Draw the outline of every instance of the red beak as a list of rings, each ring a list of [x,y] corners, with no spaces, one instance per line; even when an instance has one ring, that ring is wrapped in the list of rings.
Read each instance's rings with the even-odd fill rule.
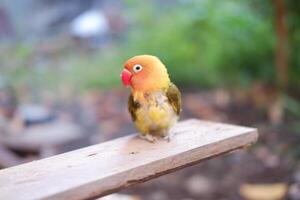
[[[131,80],[132,76],[131,72],[126,69],[124,69],[121,74],[121,78],[124,86],[129,86],[131,84]]]

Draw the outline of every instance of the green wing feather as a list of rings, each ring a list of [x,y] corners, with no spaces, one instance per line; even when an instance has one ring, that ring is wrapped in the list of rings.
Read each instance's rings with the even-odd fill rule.
[[[176,86],[176,85],[171,82],[166,92],[167,97],[169,101],[169,102],[172,106],[177,115],[180,115],[181,111],[181,94],[179,90]]]
[[[132,94],[129,96],[128,103],[128,109],[132,119],[134,122],[136,119],[136,112],[140,106],[139,102],[135,101],[134,100]]]

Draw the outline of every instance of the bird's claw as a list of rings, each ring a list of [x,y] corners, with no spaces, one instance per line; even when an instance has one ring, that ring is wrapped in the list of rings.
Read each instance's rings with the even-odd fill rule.
[[[157,139],[153,136],[149,134],[145,134],[147,135],[139,135],[140,137],[141,138],[146,140],[152,143],[155,143]]]
[[[171,140],[171,138],[167,135],[168,136],[164,136],[163,139],[168,141],[169,143]]]
[[[173,138],[174,135],[171,131],[170,133],[164,136],[163,139],[167,140],[168,142],[172,142],[171,141]]]

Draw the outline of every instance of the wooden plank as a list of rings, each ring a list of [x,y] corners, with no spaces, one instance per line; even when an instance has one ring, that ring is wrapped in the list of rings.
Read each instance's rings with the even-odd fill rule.
[[[115,192],[125,187],[151,179],[216,156],[228,152],[244,147],[256,142],[258,136],[257,129],[196,120],[192,119],[178,123],[174,129],[176,134],[172,141],[168,142],[163,140],[155,143],[150,143],[137,137],[135,134],[85,148],[33,162],[6,169],[0,171],[0,199],[88,199],[98,197]]]

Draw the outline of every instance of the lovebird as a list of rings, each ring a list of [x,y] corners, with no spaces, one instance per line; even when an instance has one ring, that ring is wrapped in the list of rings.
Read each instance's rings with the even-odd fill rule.
[[[141,137],[151,142],[155,142],[159,138],[167,139],[169,142],[174,134],[170,129],[177,123],[181,110],[181,94],[178,88],[170,80],[166,67],[157,57],[150,55],[139,55],[131,58],[125,62],[123,70],[121,74],[121,79],[124,85],[131,88],[131,93],[128,99],[128,109],[132,119]]]

